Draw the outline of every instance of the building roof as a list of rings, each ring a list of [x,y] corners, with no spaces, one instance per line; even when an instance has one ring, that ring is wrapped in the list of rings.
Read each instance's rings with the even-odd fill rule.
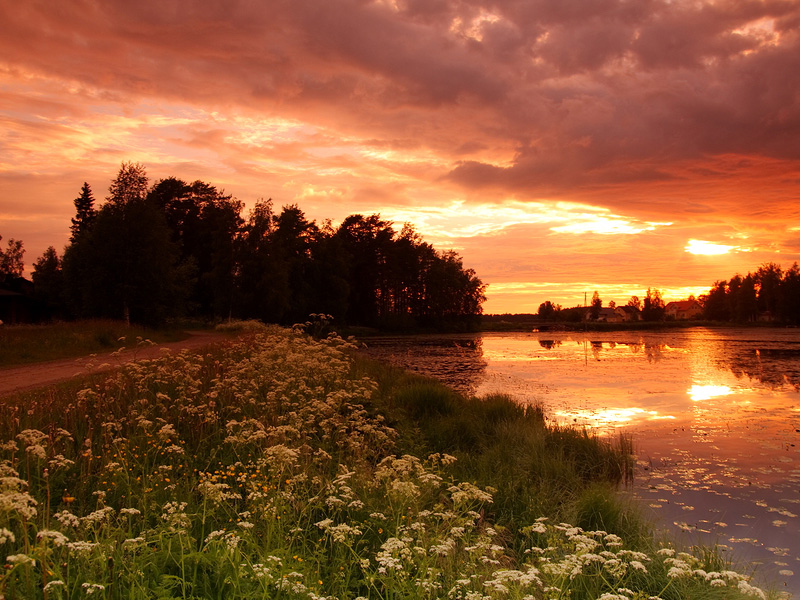
[[[702,306],[695,300],[685,300],[681,301],[677,301],[669,302],[665,307],[666,311],[667,310],[685,311],[698,308],[702,309]]]

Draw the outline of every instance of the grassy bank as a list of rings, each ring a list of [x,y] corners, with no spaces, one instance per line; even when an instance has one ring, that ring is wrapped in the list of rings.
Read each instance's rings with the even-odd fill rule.
[[[502,396],[467,400],[434,383],[358,358],[348,343],[336,338],[320,342],[279,329],[234,341],[200,357],[187,353],[129,365],[115,375],[83,388],[20,396],[0,403],[0,548],[7,560],[0,579],[0,598],[338,598],[450,598],[455,599],[522,598],[623,599],[734,598],[762,594],[712,553],[689,555],[653,544],[642,526],[609,490],[629,470],[628,448],[609,445],[578,432],[548,427],[538,409],[523,410]]]
[[[185,338],[185,333],[177,329],[152,330],[141,327],[127,325],[121,321],[99,320],[83,320],[85,321],[64,322],[42,325],[17,325],[0,327],[0,367],[27,364],[117,350],[121,346],[131,347],[139,341],[147,339],[157,343],[162,342],[175,341]]]

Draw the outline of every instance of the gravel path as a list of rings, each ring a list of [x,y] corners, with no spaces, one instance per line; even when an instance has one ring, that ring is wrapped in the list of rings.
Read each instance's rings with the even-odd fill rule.
[[[164,351],[178,352],[184,349],[198,349],[216,342],[226,339],[226,335],[211,331],[191,331],[186,339],[176,342],[167,343],[133,349],[127,349],[117,353],[112,352],[77,358],[63,359],[21,366],[0,369],[0,397],[7,396],[18,392],[56,384],[78,376],[83,376],[108,371],[135,360],[155,358],[162,355]]]

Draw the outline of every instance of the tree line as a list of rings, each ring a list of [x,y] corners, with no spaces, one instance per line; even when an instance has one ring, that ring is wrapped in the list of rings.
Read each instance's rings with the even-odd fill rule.
[[[715,282],[708,293],[698,298],[704,306],[704,315],[708,320],[739,322],[772,321],[796,325],[800,325],[800,268],[796,262],[787,271],[774,263],[763,264],[755,273],[749,273],[744,277],[738,274],[729,279]]]
[[[774,263],[765,263],[755,272],[743,276],[737,274],[727,280],[717,280],[708,292],[697,297],[691,296],[687,300],[696,301],[702,308],[702,313],[698,318],[720,322],[745,323],[758,321],[800,325],[800,267],[796,262],[786,271]],[[539,305],[538,315],[540,319],[573,322],[585,319],[588,311],[590,319],[596,320],[603,303],[596,290],[589,305],[565,308],[548,300]],[[633,295],[624,307],[634,308],[642,321],[663,321],[666,317],[666,307],[660,291],[655,288],[649,288],[643,300]],[[612,300],[607,306],[614,308],[615,304]]]
[[[578,306],[570,308],[565,308],[548,300],[540,304],[538,310],[538,318],[546,320],[553,320],[567,322],[579,322],[587,319],[587,314],[589,320],[597,320],[603,305],[603,301],[598,291],[595,291],[588,306]],[[656,288],[648,288],[643,300],[633,294],[624,307],[633,311],[637,316],[637,320],[650,321],[659,321],[665,319],[665,304],[660,290]],[[613,300],[608,302],[608,308],[616,308],[617,304]]]
[[[84,183],[76,200],[69,242],[61,256],[52,246],[34,263],[32,275],[36,297],[48,314],[63,318],[105,317],[155,325],[171,318],[188,317],[208,319],[249,318],[284,324],[305,321],[309,314],[325,313],[344,324],[395,329],[429,328],[466,329],[474,327],[481,312],[486,287],[472,269],[465,268],[458,253],[438,250],[423,241],[410,224],[398,231],[378,215],[350,215],[336,228],[329,220],[320,224],[308,219],[296,204],[276,210],[271,200],[260,200],[245,218],[241,202],[203,181],[188,183],[172,176],[150,185],[144,166],[126,161],[111,184],[107,198],[99,208],[89,183]],[[22,244],[14,241],[18,260],[13,274],[20,277]]]

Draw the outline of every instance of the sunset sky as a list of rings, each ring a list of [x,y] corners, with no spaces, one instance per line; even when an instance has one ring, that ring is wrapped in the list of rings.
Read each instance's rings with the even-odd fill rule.
[[[75,198],[86,180],[101,201],[123,160],[144,163],[152,182],[168,176],[211,183],[252,207],[259,198],[272,198],[277,205],[298,204],[310,219],[338,221],[356,212],[414,224],[425,240],[440,249],[455,249],[488,286],[485,312],[535,312],[545,299],[573,307],[597,289],[604,301],[623,302],[653,285],[671,300],[706,291],[713,282],[773,261],[787,268],[800,259],[800,1],[794,0],[203,0],[0,0],[0,236],[24,240],[28,269],[50,244],[61,252],[68,239]]]

